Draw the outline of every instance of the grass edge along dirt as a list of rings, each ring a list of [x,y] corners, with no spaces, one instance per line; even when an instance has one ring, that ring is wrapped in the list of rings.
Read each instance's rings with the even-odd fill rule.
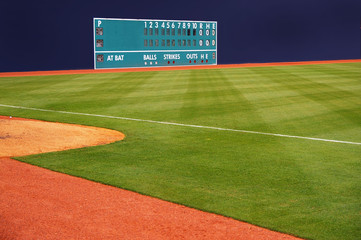
[[[280,139],[234,133],[217,132],[209,129],[186,129],[174,126],[159,126],[149,123],[130,122],[124,120],[98,119],[88,116],[65,116],[59,113],[32,112],[24,109],[12,110],[0,108],[1,114],[105,127],[123,131],[127,136],[126,141],[109,145],[21,158],[21,160],[44,167],[142,193],[203,210],[220,214],[275,230],[313,239],[337,239],[341,238],[356,239],[360,231],[359,201],[360,193],[357,187],[360,181],[357,175],[360,171],[359,146],[343,146],[334,144]],[[360,118],[355,112],[359,105],[360,96],[356,91],[360,86],[358,64],[333,64],[329,65],[278,67],[261,69],[199,70],[143,74],[78,75],[69,78],[64,76],[12,79],[11,83],[0,82],[7,92],[0,98],[2,103],[15,105],[21,103],[14,96],[21,97],[21,101],[28,106],[51,109],[78,111],[83,108],[88,112],[136,117],[182,122],[193,124],[217,126],[255,128],[265,131],[299,134],[309,136],[336,137],[343,140],[360,141],[358,133]],[[102,103],[100,109],[94,104],[102,101],[109,102],[115,95],[118,99],[116,103],[108,106]],[[22,83],[32,85],[21,94]],[[120,96],[112,88],[120,92],[130,90],[128,94]],[[85,98],[87,93],[93,96],[91,100]],[[46,104],[39,97],[49,100]],[[107,95],[103,90],[110,90]],[[76,99],[79,103],[71,104]],[[300,130],[300,126],[308,127]]]

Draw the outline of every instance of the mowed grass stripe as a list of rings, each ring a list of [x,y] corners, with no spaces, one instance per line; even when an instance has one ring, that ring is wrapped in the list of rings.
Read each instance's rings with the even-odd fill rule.
[[[312,134],[312,130],[317,129],[314,133],[319,134],[324,127],[326,134],[336,121],[341,125],[350,127],[349,121],[354,121],[356,127],[360,122],[360,118],[354,117],[358,115],[360,107],[360,95],[349,91],[341,90],[337,88],[338,82],[326,84],[322,83],[318,83],[318,79],[314,77],[307,77],[308,74],[315,75],[307,68],[306,74],[299,76],[292,71],[292,74],[288,71],[284,72],[281,68],[269,68],[265,73],[264,69],[251,69],[256,73],[268,78],[273,82],[276,82],[282,85],[281,89],[288,89],[289,97],[280,99],[283,103],[284,107],[274,105],[270,108],[258,100],[256,103],[261,103],[260,107],[263,111],[265,115],[264,117],[273,121],[279,121],[279,125],[287,124],[288,126],[291,124],[296,125],[290,129],[293,134],[300,134],[299,131],[308,130],[308,134]],[[304,126],[304,121],[305,117],[314,117],[314,119],[319,126],[318,128],[309,128]],[[354,111],[350,119],[346,116],[342,116],[342,112],[338,112],[337,109],[342,109],[342,111],[349,110]],[[303,126],[297,126],[298,120],[300,120]],[[324,119],[317,118],[323,115]],[[338,81],[342,83],[342,78]],[[337,107],[332,108],[333,104]],[[311,120],[307,122],[313,123]],[[262,95],[268,95],[266,93]],[[290,105],[284,105],[288,103]]]
[[[124,141],[109,145],[27,157],[20,160],[54,170],[127,189],[207,211],[224,215],[272,229],[311,239],[358,239],[361,234],[361,189],[361,149],[359,145],[343,144],[216,130],[128,120],[0,107],[0,114],[105,127],[122,131],[128,136]],[[9,78],[2,78],[0,82],[0,104],[75,112],[96,113],[100,115],[130,117],[134,119],[149,119],[160,122],[187,123],[191,125],[230,129],[241,129],[260,132],[285,133],[291,135],[361,142],[361,128],[359,110],[361,106],[361,63],[344,64],[312,65],[256,68],[196,70],[143,73],[121,73]]]
[[[361,142],[354,142],[337,140],[327,139],[315,138],[311,137],[295,136],[282,134],[261,132],[245,130],[236,129],[232,129],[216,127],[187,124],[169,122],[139,119],[123,117],[111,116],[95,114],[83,113],[74,112],[60,111],[45,109],[32,108],[28,107],[19,106],[15,106],[0,104],[0,107],[5,107],[22,109],[29,110],[47,112],[60,113],[64,114],[79,115],[95,117],[107,118],[125,120],[143,122],[159,124],[168,125],[187,127],[195,128],[199,128],[215,130],[235,132],[263,135],[270,136],[282,137],[308,140],[328,142],[335,143],[339,143],[357,145],[361,145]]]

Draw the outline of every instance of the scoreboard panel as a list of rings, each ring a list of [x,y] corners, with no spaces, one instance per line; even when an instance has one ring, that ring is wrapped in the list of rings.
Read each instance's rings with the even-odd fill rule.
[[[94,44],[94,69],[115,68],[150,67],[173,66],[202,65],[217,65],[217,21],[201,21],[167,20],[135,19],[93,18]]]

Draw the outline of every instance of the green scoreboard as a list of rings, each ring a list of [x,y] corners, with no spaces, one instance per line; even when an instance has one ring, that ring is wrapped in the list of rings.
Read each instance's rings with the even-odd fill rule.
[[[93,18],[94,38],[94,69],[117,68],[148,67],[181,66],[202,65],[217,65],[217,21],[196,21],[174,20],[127,19],[100,18]]]

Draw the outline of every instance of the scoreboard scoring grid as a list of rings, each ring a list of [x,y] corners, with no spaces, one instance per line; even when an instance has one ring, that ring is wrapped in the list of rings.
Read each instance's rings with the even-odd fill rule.
[[[93,18],[94,44],[94,69],[146,67],[181,66],[200,65],[217,65],[217,21],[211,21],[168,20],[141,19],[96,18]]]

